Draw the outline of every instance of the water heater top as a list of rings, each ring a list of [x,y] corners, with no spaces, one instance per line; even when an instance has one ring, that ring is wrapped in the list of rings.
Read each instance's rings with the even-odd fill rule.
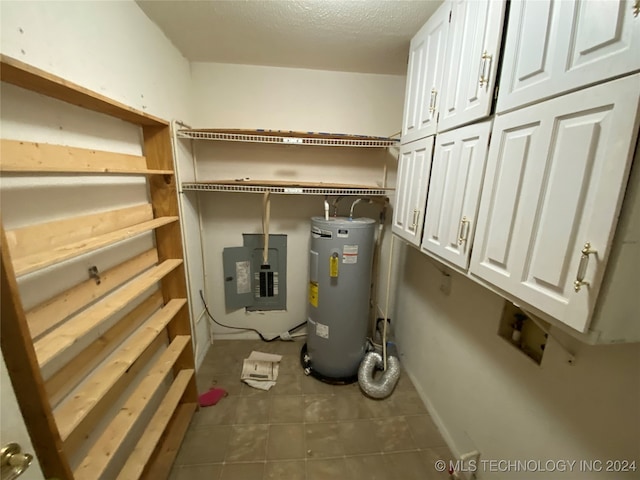
[[[312,224],[317,226],[330,228],[339,226],[342,227],[348,226],[350,228],[368,228],[372,225],[377,223],[377,221],[367,217],[363,217],[351,219],[347,217],[329,217],[329,220],[325,220],[325,218],[320,216],[311,217]]]

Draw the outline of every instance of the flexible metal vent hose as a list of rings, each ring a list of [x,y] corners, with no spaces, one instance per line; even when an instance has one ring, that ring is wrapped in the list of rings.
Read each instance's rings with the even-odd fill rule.
[[[376,379],[374,379],[374,374],[376,370],[382,370],[384,365],[382,354],[373,351],[366,354],[360,365],[358,372],[358,379],[359,385],[363,392],[370,397],[376,399],[380,399],[387,398],[393,391],[398,381],[400,374],[400,363],[397,357],[389,355],[387,358],[387,369]]]

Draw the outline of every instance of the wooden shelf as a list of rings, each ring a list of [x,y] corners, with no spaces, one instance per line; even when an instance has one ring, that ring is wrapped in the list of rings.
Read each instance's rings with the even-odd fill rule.
[[[261,143],[291,145],[305,145],[329,147],[361,147],[370,148],[391,147],[399,144],[399,139],[361,135],[330,133],[260,130],[239,129],[179,129],[176,137],[199,140],[208,140],[251,143]]]
[[[5,55],[0,55],[0,80],[34,92],[48,96],[86,109],[105,114],[139,125],[155,127],[166,127],[169,122],[135,109],[45,71]]]
[[[100,283],[91,278],[65,291],[38,305],[26,312],[27,320],[32,337],[35,338],[57,325],[65,319],[84,308],[92,302],[105,295],[154,265],[158,262],[157,250],[154,248],[140,254],[114,267],[100,273]]]
[[[150,365],[153,359],[157,357],[166,348],[167,340],[166,335],[160,335],[153,340],[149,346],[129,368],[126,373],[111,389],[107,391],[94,408],[88,411],[82,420],[69,434],[63,442],[65,453],[71,457],[77,457],[79,451],[86,451],[86,442],[96,430],[104,426],[104,419],[109,413],[113,413],[113,405],[118,402],[129,389],[135,387],[134,383],[140,380],[140,376]],[[93,376],[93,371],[89,376]]]
[[[136,361],[154,341],[176,314],[186,303],[186,299],[173,299],[163,308],[150,317],[140,329],[126,340],[113,358],[106,364],[93,373],[88,381],[84,383],[80,389],[74,392],[73,396],[54,411],[54,416],[64,443],[74,430],[86,419],[88,414],[102,402],[107,394],[122,378]]]
[[[156,412],[144,432],[142,436],[117,478],[117,480],[136,480],[140,478],[144,470],[159,442],[178,406],[179,402],[183,395],[190,381],[194,374],[194,370],[190,369],[186,369],[179,372]]]
[[[106,320],[121,311],[133,300],[141,295],[182,263],[181,259],[165,261],[161,264],[147,271],[114,293],[107,296],[97,303],[69,320],[62,325],[40,339],[34,345],[37,358],[41,368],[45,368],[51,361],[67,350],[82,337],[100,325]]]
[[[163,306],[163,300],[160,292],[154,292],[141,303],[75,356],[74,360],[55,372],[52,376],[45,381],[45,388],[52,408],[60,403],[67,395],[74,388],[96,368],[108,355],[117,350],[120,345],[151,315]]]
[[[182,191],[206,191],[252,193],[266,193],[302,195],[346,195],[369,196],[385,196],[394,189],[362,185],[330,183],[258,180],[217,180],[208,182],[182,183]]]
[[[4,173],[18,173],[29,174],[33,173],[68,174],[114,174],[137,175],[173,175],[173,170],[153,170],[147,169],[145,157],[119,153],[65,146],[14,140],[2,139],[0,145],[0,171]]]
[[[155,480],[168,478],[172,466],[187,431],[192,417],[198,406],[196,403],[182,403],[178,407],[175,413],[161,439],[158,447],[154,453],[142,478],[145,480]]]
[[[40,252],[23,258],[18,258],[14,260],[14,269],[17,277],[43,268],[113,244],[139,235],[157,228],[177,221],[179,217],[171,217],[162,217],[147,221],[140,224],[115,231],[89,239],[76,242],[47,251]]]
[[[111,422],[102,433],[78,467],[74,471],[74,480],[94,480],[101,477],[120,448],[136,424],[139,417],[159,390],[162,384],[183,351],[191,341],[191,336],[176,336],[169,346],[152,366],[149,372],[127,399]]]
[[[153,219],[153,205],[145,203],[123,208],[99,212],[87,215],[68,217],[53,221],[34,224],[12,230],[7,232],[7,238],[12,256],[14,260],[58,248],[73,243],[85,240],[118,230],[133,226]]]

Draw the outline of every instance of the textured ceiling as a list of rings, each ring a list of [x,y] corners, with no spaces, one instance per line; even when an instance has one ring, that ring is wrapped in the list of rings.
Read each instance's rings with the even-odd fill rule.
[[[272,0],[252,1],[137,0],[138,4],[151,20],[157,25],[189,61],[262,65],[385,74],[405,74],[409,42],[420,27],[442,2],[438,0],[407,1],[401,0],[336,0],[276,1]]]

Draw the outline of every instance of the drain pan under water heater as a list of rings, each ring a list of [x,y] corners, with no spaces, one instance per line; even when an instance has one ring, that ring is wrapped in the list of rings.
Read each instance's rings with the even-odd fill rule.
[[[368,218],[353,219],[336,217],[326,220],[322,217],[312,217],[311,222],[311,248],[310,252],[309,313],[307,325],[307,343],[303,349],[303,364],[313,376],[330,383],[346,383],[356,381],[358,368],[365,354],[368,326],[374,240],[376,222]]]

